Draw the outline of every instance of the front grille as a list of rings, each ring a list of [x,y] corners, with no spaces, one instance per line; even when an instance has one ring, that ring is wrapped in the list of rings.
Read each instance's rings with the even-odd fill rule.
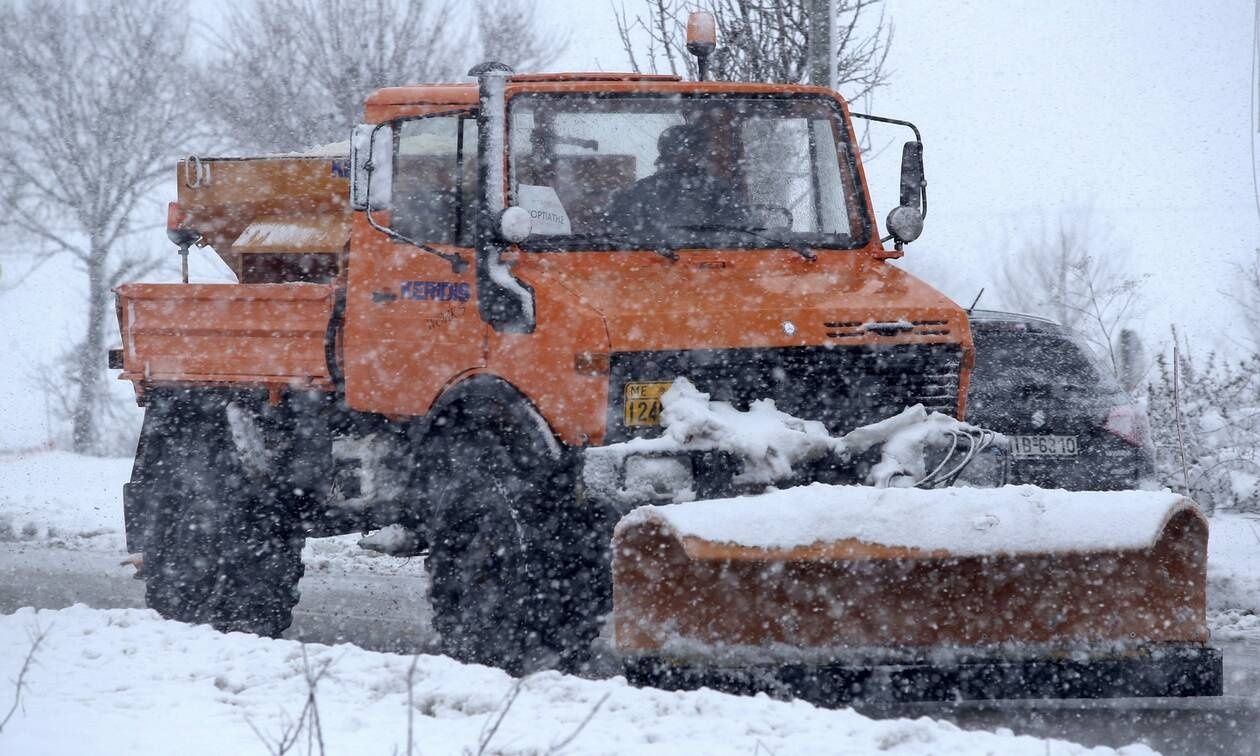
[[[611,379],[607,442],[615,442],[634,436],[657,434],[659,428],[626,428],[623,423],[624,385],[629,382],[668,381],[683,375],[716,400],[731,402],[738,409],[747,409],[750,402],[763,398],[773,399],[780,410],[805,419],[822,421],[833,434],[846,432],[858,426],[887,418],[914,404],[952,415],[956,409],[962,348],[955,344],[903,344],[899,345],[848,347],[810,347],[617,353],[611,356]]]
[[[919,320],[909,321],[901,320],[899,321],[827,321],[823,323],[828,338],[838,340],[864,340],[871,334],[890,336],[905,334],[920,336],[935,336],[950,334],[949,320]]]

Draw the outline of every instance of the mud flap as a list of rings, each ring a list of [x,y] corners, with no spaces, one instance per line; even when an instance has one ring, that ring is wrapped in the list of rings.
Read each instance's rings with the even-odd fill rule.
[[[153,530],[153,514],[148,505],[153,499],[150,491],[152,484],[145,481],[132,481],[123,484],[124,521],[127,552],[131,554],[143,553],[145,544]]]
[[[703,687],[740,695],[763,693],[778,698],[797,698],[825,707],[840,707],[856,702],[875,703],[942,702],[969,700],[1089,699],[1216,696],[1223,694],[1223,668],[1220,650],[1202,645],[1172,645],[1142,649],[1141,653],[1081,659],[1033,659],[969,658],[949,664],[916,663],[876,666],[786,664],[779,666],[726,668],[676,663],[657,657],[638,657],[625,660],[625,675],[632,684],[672,690],[694,690]]]

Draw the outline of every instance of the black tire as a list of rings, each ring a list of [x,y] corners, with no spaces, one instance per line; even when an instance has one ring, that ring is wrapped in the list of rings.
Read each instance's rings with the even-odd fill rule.
[[[426,565],[431,583],[430,597],[443,653],[462,661],[496,666],[515,674],[550,667],[579,672],[611,601],[606,548],[595,524],[575,503],[571,470],[532,429],[537,426],[521,414],[530,410],[488,402],[463,406],[447,416],[438,437],[428,443],[421,463],[428,467],[427,488],[431,505],[430,552]]]
[[[143,441],[147,469],[143,473],[143,488],[151,524],[143,551],[147,605],[168,619],[208,624],[224,632],[241,631],[276,637],[291,624],[292,611],[299,598],[297,584],[303,573],[301,554],[304,537],[298,518],[286,510],[268,486],[256,484],[242,466],[231,439],[222,397],[210,396],[152,401],[146,412],[161,414],[156,422],[145,422],[145,432],[154,434]]]

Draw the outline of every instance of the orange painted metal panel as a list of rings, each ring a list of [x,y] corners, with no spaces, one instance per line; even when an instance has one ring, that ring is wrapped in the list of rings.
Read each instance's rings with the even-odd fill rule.
[[[632,351],[813,345],[864,346],[899,343],[961,343],[970,359],[970,334],[961,309],[936,292],[878,258],[890,256],[874,238],[862,251],[821,251],[814,263],[785,250],[680,250],[676,263],[651,252],[509,253],[515,274],[535,291],[538,325],[533,334],[497,334],[479,319],[472,266],[457,275],[446,262],[418,248],[388,239],[346,208],[347,181],[337,157],[204,160],[204,175],[188,160],[179,165],[180,199],[189,225],[199,230],[240,275],[242,252],[333,254],[354,241],[341,269],[347,283],[346,323],[342,341],[348,404],[358,410],[401,416],[424,415],[443,391],[463,377],[488,371],[514,384],[536,404],[561,438],[572,445],[602,441],[607,408],[607,375],[577,369],[577,355]],[[123,288],[122,322],[130,355],[125,376],[193,381],[212,376],[243,376],[253,381],[300,380],[328,383],[322,343],[330,311],[331,288],[330,287]],[[759,84],[675,81],[668,78],[571,75],[514,77],[507,95],[534,92],[809,94],[843,100],[823,88]],[[475,83],[386,88],[368,97],[367,116],[370,121],[477,106]],[[883,334],[855,329],[851,325],[902,319],[927,323],[909,333]],[[466,286],[467,297],[437,299],[414,293],[429,284]],[[473,262],[473,250],[443,247]]]
[[[600,312],[607,321],[613,351],[780,347],[818,345],[830,346],[970,342],[965,313],[948,298],[897,268],[860,252],[818,250],[818,260],[809,262],[790,250],[679,250],[676,263],[652,252],[595,252],[519,253],[515,273],[544,296],[570,296]],[[941,324],[889,335],[861,329],[863,324],[896,322],[902,320]],[[790,319],[794,327],[789,334],[782,324]]]
[[[124,372],[122,378],[152,385],[171,382],[329,385],[323,345],[332,305],[332,286],[310,284],[126,284],[117,289],[123,345]]]
[[[652,520],[619,531],[613,546],[615,644],[622,654],[659,654],[672,646],[714,650],[782,644],[796,649],[978,647],[997,644],[1029,644],[1206,642],[1207,523],[1199,512],[1187,508],[1173,515],[1152,547],[1144,549],[961,557],[853,542],[821,544],[781,552],[681,538]]]
[[[496,333],[478,318],[472,269],[455,275],[448,263],[424,251],[386,239],[362,222],[356,224],[356,254],[351,261],[345,344],[348,401],[355,409],[393,415],[423,415],[446,388],[462,377],[487,372],[504,378],[531,399],[565,442],[576,445],[603,441],[607,409],[607,375],[577,371],[574,359],[583,353],[809,346],[864,347],[912,343],[955,343],[972,348],[965,313],[952,301],[897,268],[861,252],[820,250],[817,261],[806,261],[790,250],[680,250],[676,262],[652,252],[509,252],[504,256],[516,276],[534,291],[537,325],[531,334]],[[407,281],[467,283],[470,297],[466,302],[409,301],[400,296]],[[902,321],[916,323],[912,332],[882,333],[853,326]],[[442,247],[471,259],[472,250]],[[789,319],[795,327],[789,335],[783,324]]]
[[[441,391],[458,377],[485,365],[485,333],[488,328],[478,313],[472,250],[435,244],[435,248],[462,255],[469,266],[457,274],[449,262],[410,244],[395,241],[372,229],[362,213],[356,215],[352,232],[354,252],[349,261],[346,315],[343,343],[347,405],[357,410],[400,416],[425,414]]]
[[[344,250],[348,237],[350,211],[348,205],[349,182],[345,156],[315,157],[221,158],[180,161],[177,168],[178,201],[185,214],[183,226],[198,231],[207,245],[212,246],[237,276],[241,278],[241,251],[233,247],[251,223],[295,224],[307,232],[285,251],[339,255]],[[266,251],[275,251],[284,245],[272,243]],[[246,239],[260,241],[257,234]],[[281,241],[278,233],[273,240]]]
[[[487,371],[500,376],[522,391],[533,403],[555,432],[566,444],[577,446],[601,442],[605,431],[609,384],[608,374],[578,368],[577,355],[608,355],[610,339],[605,320],[593,303],[561,280],[534,275],[537,269],[529,263],[539,263],[543,255],[509,256],[518,274],[535,292],[537,326],[533,334],[512,334],[487,331]]]
[[[651,252],[510,253],[514,273],[534,291],[539,323],[533,335],[490,334],[488,365],[492,372],[507,377],[535,401],[567,442],[580,437],[599,444],[606,430],[607,377],[582,375],[572,368],[576,352],[662,351],[690,349],[767,348],[822,345],[861,347],[911,343],[959,343],[970,351],[971,337],[964,313],[950,300],[897,268],[857,252],[821,251],[813,263],[788,250],[679,250],[677,262]],[[902,321],[926,323],[913,332],[888,335],[827,324]],[[795,328],[790,335],[783,325],[789,319]]]

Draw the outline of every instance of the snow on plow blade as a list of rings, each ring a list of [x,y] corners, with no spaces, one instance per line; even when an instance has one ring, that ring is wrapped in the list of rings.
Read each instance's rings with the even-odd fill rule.
[[[1208,646],[1205,613],[1207,522],[1190,500],[1167,492],[1073,493],[1032,488],[918,490],[816,485],[756,496],[637,508],[619,522],[613,544],[615,644],[632,682],[670,688],[712,687],[733,692],[765,691],[837,706],[857,699],[890,701],[1023,698],[1081,698],[1220,695],[1222,675],[1220,653]]]

